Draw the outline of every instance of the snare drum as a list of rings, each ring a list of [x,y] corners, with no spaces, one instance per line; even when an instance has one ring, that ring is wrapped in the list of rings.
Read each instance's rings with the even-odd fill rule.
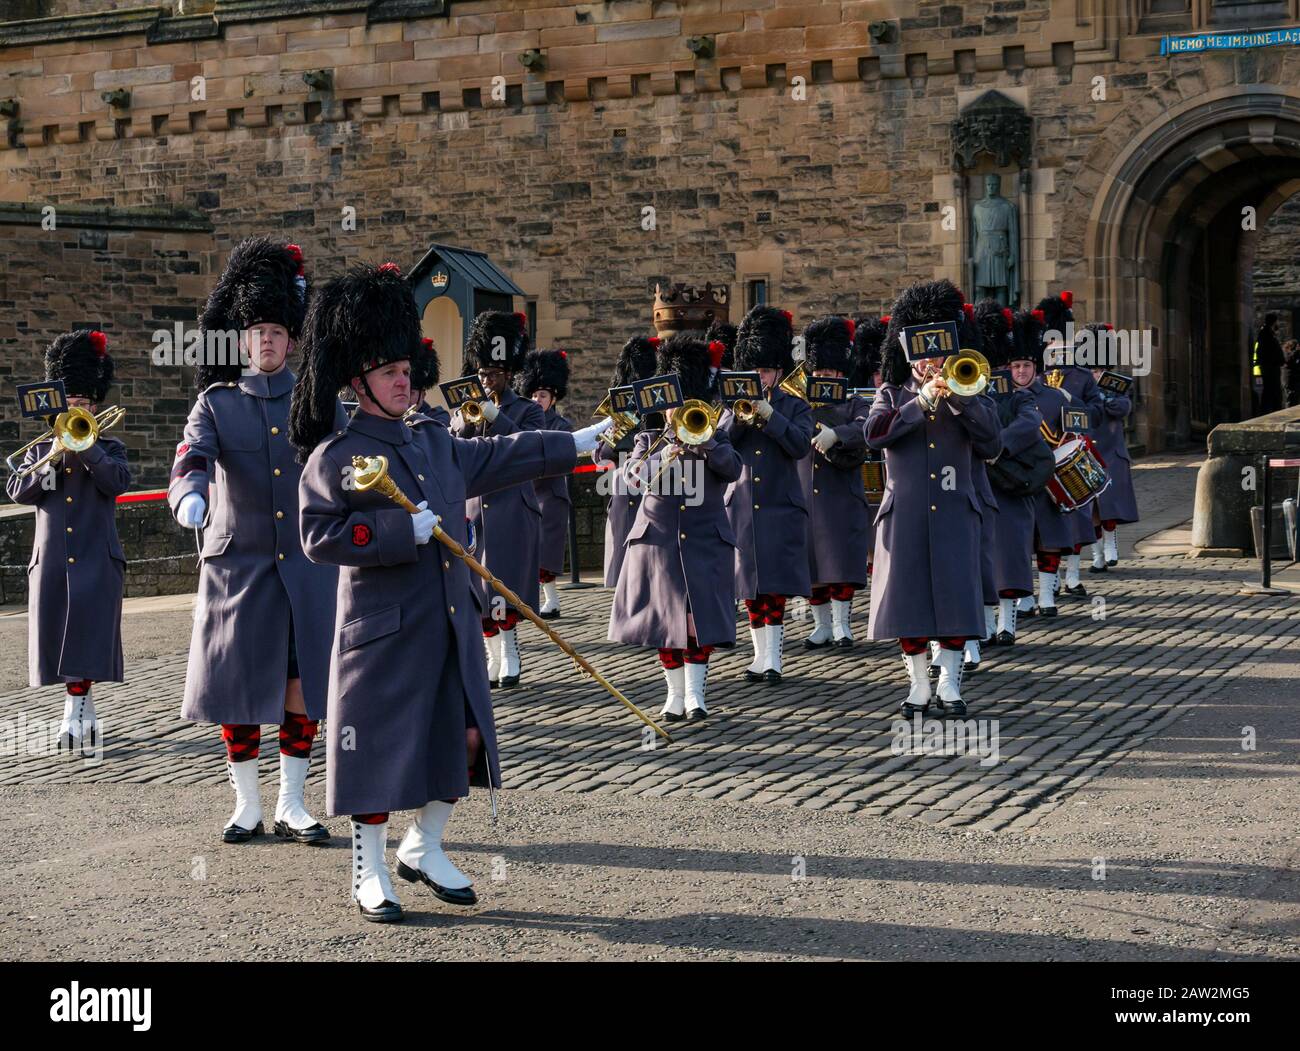
[[[1066,434],[1054,451],[1055,465],[1053,477],[1048,481],[1047,492],[1056,507],[1064,514],[1085,506],[1109,486],[1110,481],[1102,461],[1095,451],[1095,444],[1089,437]]]

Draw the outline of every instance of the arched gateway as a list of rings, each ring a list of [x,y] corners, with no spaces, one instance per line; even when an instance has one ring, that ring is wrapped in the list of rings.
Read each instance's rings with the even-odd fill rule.
[[[1103,140],[1092,155],[1098,159],[1113,151],[1111,160],[1091,166],[1105,173],[1095,192],[1083,242],[1094,315],[1112,320],[1117,328],[1152,331],[1151,373],[1142,382],[1147,395],[1136,421],[1137,438],[1153,450],[1203,437],[1215,424],[1243,419],[1251,414],[1249,354],[1253,313],[1251,278],[1257,236],[1273,213],[1300,188],[1300,93],[1270,85],[1232,85],[1172,108],[1118,150]]]

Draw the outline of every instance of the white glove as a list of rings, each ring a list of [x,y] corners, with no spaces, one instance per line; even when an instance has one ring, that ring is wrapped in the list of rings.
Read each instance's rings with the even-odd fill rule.
[[[490,398],[478,403],[482,413],[484,421],[490,424],[496,419],[499,414],[499,408]]]
[[[831,448],[840,441],[834,430],[819,422],[819,430],[812,440],[812,444],[823,454],[827,453]]]
[[[415,542],[419,545],[428,543],[435,528],[440,524],[440,517],[427,509],[427,501],[422,501],[417,506],[418,513],[411,517],[414,533]]]
[[[613,420],[608,417],[598,423],[576,431],[572,432],[576,454],[580,455],[595,450],[599,435],[609,430],[613,425]]]
[[[935,380],[931,379],[924,384],[919,392],[924,406],[928,411],[932,411],[936,408],[938,400],[938,392],[935,384]]]
[[[185,495],[181,500],[178,506],[176,516],[180,525],[189,528],[201,527],[206,515],[206,502],[203,496],[195,491]]]
[[[769,419],[772,415],[774,410],[770,402],[765,399],[761,399],[754,402],[754,409],[758,416],[765,420]]]

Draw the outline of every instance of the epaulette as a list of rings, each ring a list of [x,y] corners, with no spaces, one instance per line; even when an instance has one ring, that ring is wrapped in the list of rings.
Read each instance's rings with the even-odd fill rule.
[[[201,392],[202,394],[206,394],[218,388],[233,388],[238,386],[237,381],[219,381],[210,385]]]

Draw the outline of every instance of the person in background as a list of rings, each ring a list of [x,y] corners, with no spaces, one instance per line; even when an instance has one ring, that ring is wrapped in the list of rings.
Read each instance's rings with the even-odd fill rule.
[[[1276,314],[1271,312],[1266,315],[1258,334],[1254,349],[1254,378],[1259,384],[1259,399],[1258,414],[1263,415],[1283,408],[1281,377],[1283,362],[1283,351],[1276,334],[1278,319]]]

